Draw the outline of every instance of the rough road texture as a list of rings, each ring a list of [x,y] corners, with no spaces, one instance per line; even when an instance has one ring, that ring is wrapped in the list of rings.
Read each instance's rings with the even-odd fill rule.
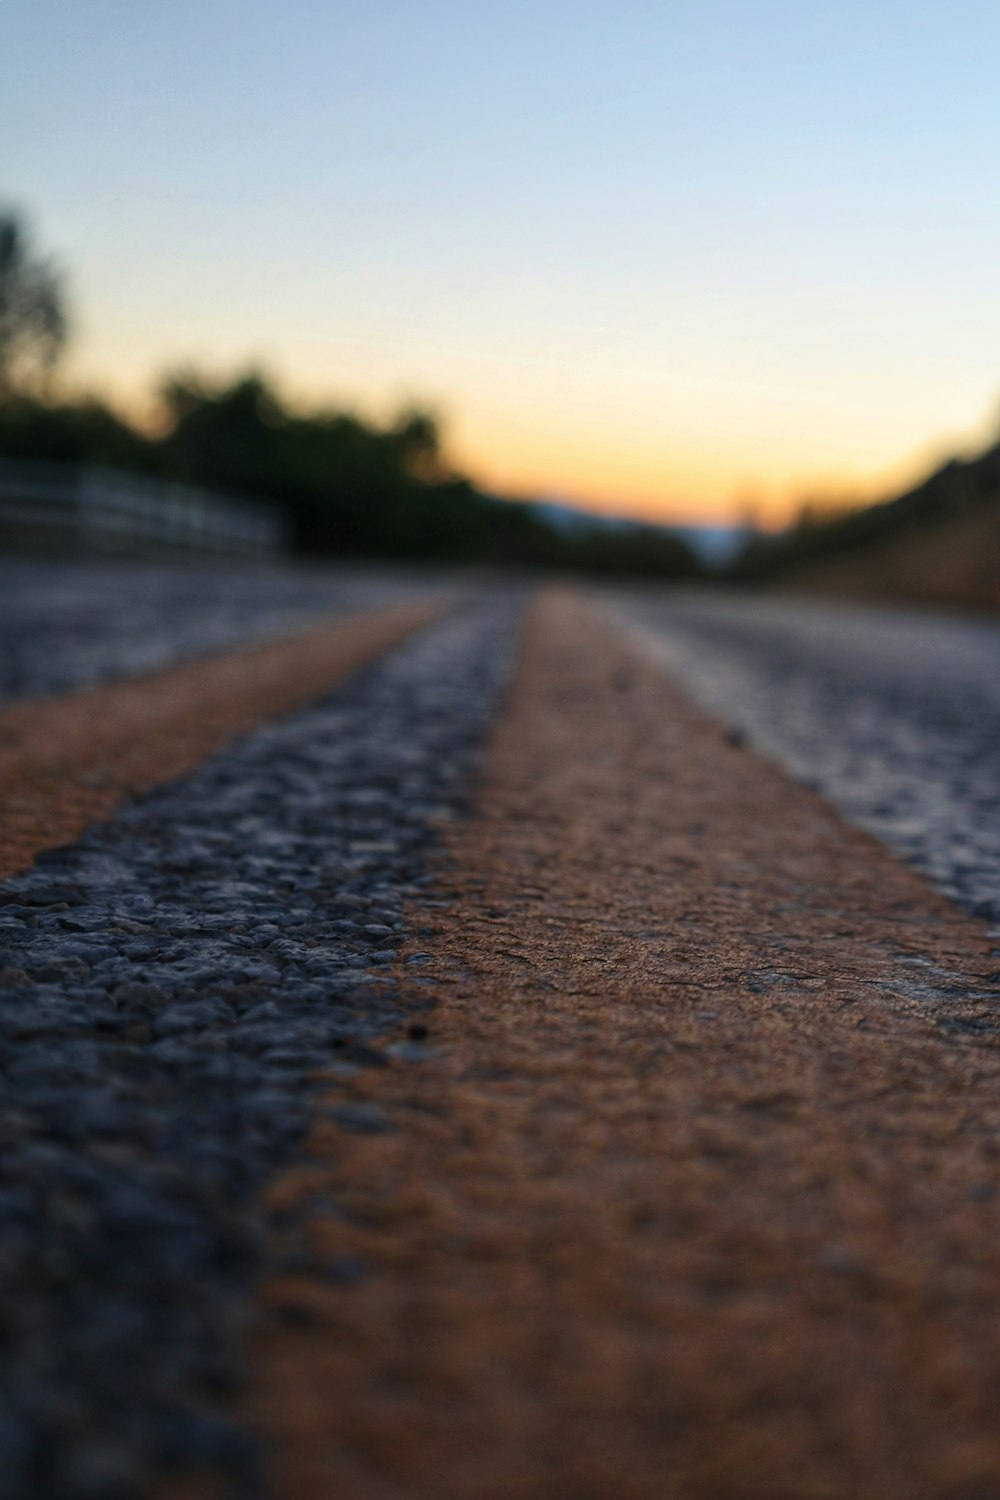
[[[847,818],[870,830],[928,875],[949,896],[1000,928],[1000,656],[1000,624],[931,614],[685,590],[619,591],[606,596],[617,618],[640,627],[645,644],[696,697],[799,778],[825,792]]]
[[[305,1273],[274,1279],[264,1304],[249,1411],[275,1439],[274,1488],[279,1500],[951,1500],[994,1500],[1000,1492],[1000,1071],[996,965],[984,932],[802,788],[744,750],[574,602],[550,599],[535,613],[512,699],[494,738],[473,818],[448,827],[443,911],[416,897],[408,921],[426,930],[396,970],[404,999],[432,995],[427,1057],[349,1081],[356,1109],[379,1110],[382,1132],[356,1138],[349,1153],[332,1122],[313,1126],[310,1164],[272,1185],[267,1201],[287,1214],[325,1195],[340,1206],[336,1217],[306,1217],[302,1253],[359,1267],[349,1288]]]
[[[371,1040],[395,1024],[405,1056],[404,1018],[426,1003],[419,984],[402,1000],[391,976],[405,896],[417,894],[436,825],[463,800],[472,753],[494,713],[507,675],[518,601],[494,596],[437,624],[311,710],[263,729],[85,835],[78,845],[51,852],[0,890],[0,1493],[2,1500],[134,1500],[170,1471],[227,1478],[238,1500],[258,1494],[254,1446],[229,1411],[243,1370],[242,1338],[253,1282],[281,1264],[283,1218],[266,1213],[259,1195],[269,1173],[298,1159],[320,1071],[343,1079],[389,1061]],[[343,1094],[321,1107],[345,1145],[382,1126],[381,1116]],[[311,1264],[333,1284],[351,1284],[360,1272],[349,1256]]]
[[[180,562],[0,557],[0,701],[60,693],[100,681],[152,673],[181,660],[203,656],[244,644],[299,632],[318,619],[338,613],[398,606],[444,591],[458,592],[455,577],[429,571],[325,564],[186,561]]]
[[[171,667],[148,677],[84,689],[64,697],[13,705],[0,712],[0,879],[24,868],[39,851],[71,841],[93,820],[108,816],[120,801],[187,772],[240,733],[310,700],[433,617],[442,606],[422,603],[327,622],[297,636]]]

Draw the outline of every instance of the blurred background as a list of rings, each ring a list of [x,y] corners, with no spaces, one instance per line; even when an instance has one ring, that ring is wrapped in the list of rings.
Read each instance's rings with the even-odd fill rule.
[[[985,1],[849,0],[834,9],[770,0],[610,5],[552,0],[476,12],[454,0],[388,0],[383,4],[184,0],[152,13],[121,1],[7,0],[0,13],[4,148],[0,216],[0,536],[8,554],[34,548],[506,565],[673,579],[763,583],[849,596],[993,608],[1000,602],[1000,452],[996,445],[999,210],[989,188],[998,140],[995,70],[1000,14]]]

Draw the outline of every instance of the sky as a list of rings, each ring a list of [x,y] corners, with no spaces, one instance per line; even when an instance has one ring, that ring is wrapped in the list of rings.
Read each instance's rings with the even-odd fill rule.
[[[27,213],[39,247],[54,252],[67,272],[76,329],[68,375],[140,413],[163,371],[193,367],[220,379],[252,364],[269,369],[296,402],[345,406],[381,420],[414,401],[440,414],[453,460],[494,490],[577,502],[593,509],[690,523],[756,519],[778,525],[806,498],[865,500],[893,492],[946,454],[983,442],[1000,422],[1000,199],[994,187],[1000,134],[1000,7],[992,0],[658,0],[509,0],[485,10],[462,0],[176,0],[0,0],[0,200]]]

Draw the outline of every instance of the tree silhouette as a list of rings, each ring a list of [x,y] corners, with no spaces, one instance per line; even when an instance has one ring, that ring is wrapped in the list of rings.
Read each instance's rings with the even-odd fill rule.
[[[35,254],[23,222],[14,211],[0,211],[0,400],[7,400],[17,393],[29,393],[44,386],[66,339],[67,326],[61,277],[51,264]]]
[[[440,431],[436,419],[422,410],[410,407],[402,412],[387,436],[405,472],[425,482],[436,482],[446,477],[446,469],[442,459]]]

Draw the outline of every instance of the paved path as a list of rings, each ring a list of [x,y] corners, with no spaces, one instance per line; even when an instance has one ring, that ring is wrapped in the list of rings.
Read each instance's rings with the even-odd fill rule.
[[[186,772],[238,735],[317,696],[334,683],[429,620],[444,606],[441,600],[346,615],[281,639],[183,663],[139,679],[129,678],[54,698],[27,701],[0,709],[0,879],[21,870],[40,851],[71,841],[90,823],[109,815],[120,803]]]
[[[867,828],[923,870],[942,890],[974,912],[1000,923],[1000,624],[924,612],[701,593],[632,590],[606,594],[612,617],[637,627],[652,653],[702,702],[802,780],[821,789],[849,819]]]
[[[408,1019],[391,974],[403,898],[424,878],[431,824],[455,807],[465,788],[472,749],[495,710],[509,661],[518,602],[500,594],[431,622],[408,616],[424,629],[359,675],[365,657],[400,640],[405,611],[380,612],[322,627],[307,665],[319,703],[228,745],[201,768],[133,803],[0,886],[0,1443],[2,1500],[130,1500],[173,1471],[224,1474],[240,1499],[259,1493],[255,1440],[231,1409],[241,1381],[253,1284],[289,1259],[280,1237],[286,1221],[257,1200],[270,1172],[299,1160],[320,1073],[384,1064],[372,1041]],[[205,731],[204,662],[174,670],[169,718],[134,747],[153,784]],[[268,718],[283,682],[245,667],[289,654],[282,645],[214,663],[237,670],[236,690],[208,715],[211,735],[245,729],[249,706]],[[371,1119],[342,1098],[332,1115],[345,1132],[367,1129]],[[99,692],[131,703],[144,684],[122,684]],[[285,687],[302,688],[301,664],[285,660]],[[350,1284],[347,1262],[328,1271]]]
[[[413,897],[399,974],[404,1002],[417,996],[408,959],[439,1002],[427,1019],[429,1059],[355,1080],[354,1105],[379,1112],[380,1131],[345,1150],[335,1126],[319,1122],[310,1140],[314,1171],[275,1182],[271,1201],[302,1212],[302,1270],[267,1287],[249,1408],[277,1439],[276,1494],[287,1500],[405,1496],[597,1500],[885,1500],[997,1494],[1000,1485],[1000,1204],[996,1194],[1000,1091],[995,965],[983,932],[808,793],[741,749],[575,602],[551,599],[533,613],[512,697],[491,745],[473,815],[448,832],[442,909]],[[365,1272],[350,1291],[308,1269],[347,1259]],[[342,1206],[336,1217],[309,1211],[324,1192]]]
[[[126,562],[0,558],[0,701],[51,694],[110,679],[145,674],[182,661],[246,643],[295,633],[316,620],[340,613],[389,607],[461,588],[456,575],[389,567],[283,564]]]
[[[641,639],[571,595],[533,600],[485,586],[434,614],[418,603],[382,610],[309,629],[319,654],[282,703],[279,642],[82,694],[109,709],[89,731],[114,804],[131,745],[112,726],[153,681],[176,683],[167,724],[135,719],[138,759],[167,744],[152,790],[0,887],[0,1500],[312,1500],[963,1500],[1000,1494],[1000,1084],[997,955],[988,931],[690,701]],[[206,740],[203,671],[241,684]],[[72,696],[8,709],[14,715],[78,713]],[[172,745],[189,745],[185,775],[162,783]]]

